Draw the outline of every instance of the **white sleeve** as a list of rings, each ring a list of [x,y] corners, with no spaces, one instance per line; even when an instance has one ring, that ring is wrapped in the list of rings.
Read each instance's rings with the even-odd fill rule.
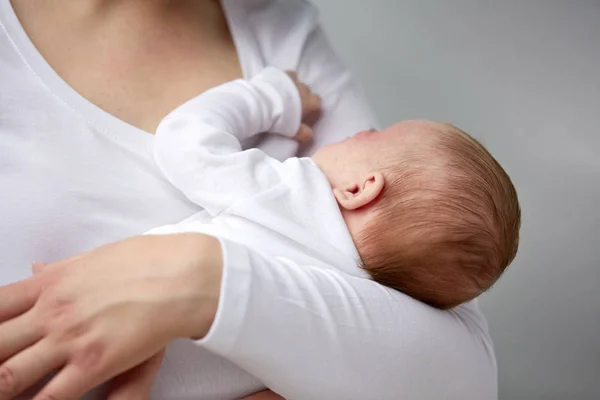
[[[496,399],[495,362],[485,327],[477,322],[480,316],[475,304],[468,304],[448,312],[431,308],[398,292],[369,280],[353,277],[338,271],[298,265],[288,260],[266,257],[241,245],[221,239],[224,258],[224,269],[220,300],[215,320],[207,336],[196,343],[232,361],[289,400],[439,399],[443,398],[483,400]]]
[[[295,135],[300,125],[301,109],[299,94],[292,80],[282,71],[269,67],[249,81],[240,79],[216,87],[183,104],[164,118],[158,126],[154,146],[154,157],[158,167],[168,180],[191,200],[214,216],[238,201],[251,197],[280,183],[283,168],[280,162],[267,156],[263,151],[256,149],[242,150],[240,141],[262,132],[271,132],[290,137]]]

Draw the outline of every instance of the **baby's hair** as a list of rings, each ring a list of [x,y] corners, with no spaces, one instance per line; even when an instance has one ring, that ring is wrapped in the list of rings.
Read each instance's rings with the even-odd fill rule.
[[[438,124],[436,135],[429,135],[424,145],[400,150],[396,160],[383,172],[386,180],[383,192],[374,207],[375,218],[358,237],[357,246],[363,262],[363,268],[368,271],[375,281],[403,292],[436,308],[447,309],[474,298],[489,288],[500,276],[516,255],[519,241],[520,209],[516,191],[509,177],[499,164],[481,144],[460,129],[448,124]]]

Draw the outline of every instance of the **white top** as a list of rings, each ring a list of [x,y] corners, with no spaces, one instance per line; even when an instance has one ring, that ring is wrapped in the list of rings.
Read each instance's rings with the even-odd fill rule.
[[[154,152],[157,165],[171,183],[183,192],[186,197],[204,209],[180,224],[153,229],[150,234],[167,234],[187,232],[199,232],[243,244],[268,256],[299,264],[328,269],[335,268],[354,276],[369,278],[368,274],[358,267],[360,258],[340,211],[327,178],[311,158],[290,158],[282,162],[271,157],[258,148],[243,150],[239,141],[248,139],[260,133],[267,132],[293,137],[300,127],[301,103],[297,89],[287,74],[273,67],[268,67],[250,80],[241,79],[218,86],[187,102],[165,117],[157,128]]]
[[[221,302],[214,325],[200,346],[187,339],[170,345],[153,391],[154,399],[233,400],[268,385],[291,399],[435,399],[440,398],[497,399],[496,364],[485,321],[474,302],[448,312],[438,311],[374,282],[334,270],[301,266],[257,253],[229,240],[223,240],[225,260]],[[53,261],[163,225],[176,223],[197,211],[197,206],[173,187],[158,169],[152,155],[154,136],[135,128],[96,107],[73,90],[49,66],[28,39],[7,0],[0,0],[0,285],[28,277],[32,260]],[[320,31],[314,8],[302,0],[227,0],[223,3],[246,78],[253,77],[267,65],[294,70],[324,99],[324,118],[316,128],[316,146],[372,126],[363,98]],[[297,145],[292,139],[273,136],[259,142],[262,149],[281,160],[293,155]]]

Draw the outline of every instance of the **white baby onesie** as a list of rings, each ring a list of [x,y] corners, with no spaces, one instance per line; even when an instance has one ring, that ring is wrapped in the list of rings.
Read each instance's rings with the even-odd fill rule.
[[[297,89],[287,74],[275,68],[269,67],[250,80],[236,80],[216,87],[187,102],[169,114],[157,128],[154,152],[156,163],[170,182],[204,210],[180,223],[151,230],[148,234],[168,234],[188,232],[198,232],[238,242],[263,253],[300,264],[339,269],[346,273],[360,277],[368,277],[365,271],[359,268],[359,256],[332,192],[329,182],[311,158],[290,158],[282,162],[268,156],[260,149],[242,150],[240,142],[260,133],[269,132],[293,137],[298,130],[301,118],[301,103]]]

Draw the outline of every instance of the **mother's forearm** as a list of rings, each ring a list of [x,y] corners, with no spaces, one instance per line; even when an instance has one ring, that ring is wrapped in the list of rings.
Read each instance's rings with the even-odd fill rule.
[[[185,328],[186,336],[197,339],[205,337],[214,322],[218,307],[222,282],[223,264],[223,254],[219,240],[211,236],[203,234],[180,234],[180,241],[189,243],[185,248],[188,252],[188,259],[197,275],[194,279],[189,279],[186,291],[194,294],[190,298],[190,311],[185,321],[180,321]]]

